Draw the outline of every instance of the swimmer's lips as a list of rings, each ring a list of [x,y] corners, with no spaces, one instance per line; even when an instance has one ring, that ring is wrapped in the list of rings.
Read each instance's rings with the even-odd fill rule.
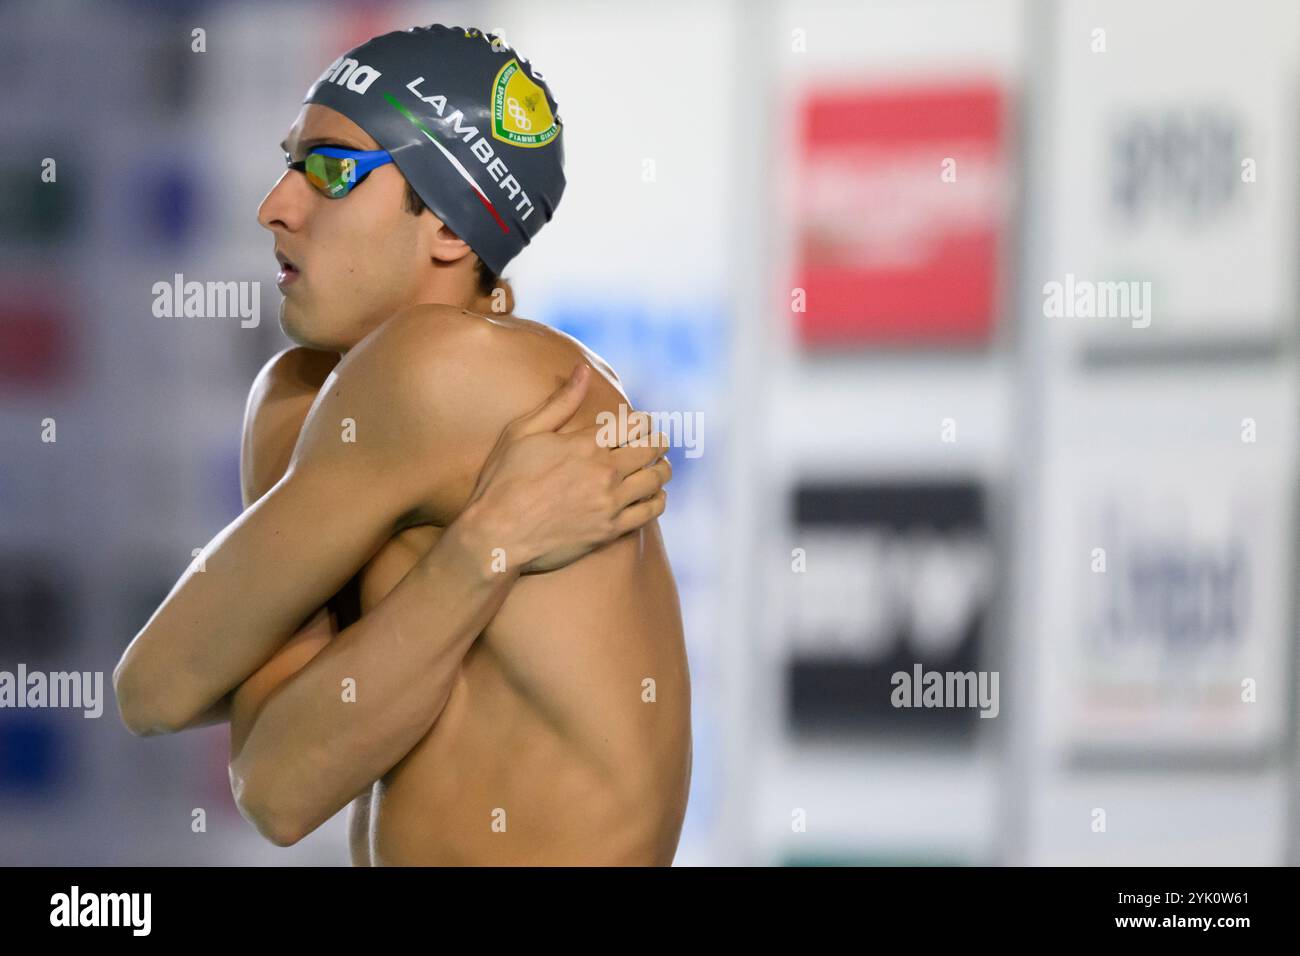
[[[298,269],[292,261],[282,253],[277,250],[275,254],[280,266],[280,270],[277,276],[277,285],[282,288],[296,280],[300,274]]]

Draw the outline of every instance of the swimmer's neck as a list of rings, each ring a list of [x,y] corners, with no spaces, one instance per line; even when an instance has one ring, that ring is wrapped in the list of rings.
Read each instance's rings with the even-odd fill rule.
[[[422,296],[409,303],[406,308],[427,304],[434,305],[449,305],[486,318],[500,318],[512,315],[514,306],[513,293],[506,280],[499,280],[496,289],[486,295],[477,292],[456,296]],[[345,356],[352,346],[342,349],[330,349],[341,358]]]

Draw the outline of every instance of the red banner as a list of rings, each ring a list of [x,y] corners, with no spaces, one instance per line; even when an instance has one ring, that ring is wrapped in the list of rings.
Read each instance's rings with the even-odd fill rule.
[[[802,104],[795,219],[798,227],[796,287],[805,291],[804,311],[796,310],[800,339],[809,346],[856,344],[972,345],[987,342],[996,320],[1001,246],[1007,218],[1009,173],[1006,156],[1004,95],[991,83],[954,86],[812,92]]]

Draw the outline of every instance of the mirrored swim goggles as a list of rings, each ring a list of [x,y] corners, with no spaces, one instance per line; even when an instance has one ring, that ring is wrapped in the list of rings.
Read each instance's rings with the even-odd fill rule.
[[[321,146],[312,148],[303,160],[292,162],[289,153],[284,153],[287,168],[303,173],[315,189],[328,198],[335,199],[344,197],[373,170],[394,160],[387,150],[360,151],[336,147]]]

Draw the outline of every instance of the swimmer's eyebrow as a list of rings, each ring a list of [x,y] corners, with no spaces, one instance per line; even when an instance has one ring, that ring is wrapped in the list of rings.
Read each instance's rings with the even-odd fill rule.
[[[331,146],[360,151],[364,148],[354,144],[341,137],[319,137],[306,140],[298,144],[301,151],[308,151],[317,146]],[[285,152],[289,152],[286,140],[281,142],[280,149]]]

